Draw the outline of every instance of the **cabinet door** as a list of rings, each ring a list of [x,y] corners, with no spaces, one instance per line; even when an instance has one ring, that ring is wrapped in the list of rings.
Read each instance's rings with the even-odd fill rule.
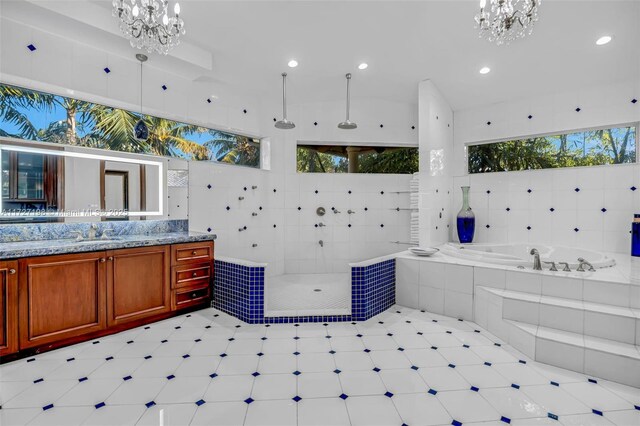
[[[20,348],[23,349],[99,331],[106,327],[106,264],[104,251],[78,254],[50,256],[24,259],[19,261],[19,322]]]
[[[108,301],[107,305],[109,326],[126,323],[170,311],[170,246],[153,246],[131,249],[114,250],[107,253],[109,272],[107,291]]]
[[[18,261],[0,261],[0,307],[1,311],[0,322],[0,357],[18,351],[18,284],[17,277]]]

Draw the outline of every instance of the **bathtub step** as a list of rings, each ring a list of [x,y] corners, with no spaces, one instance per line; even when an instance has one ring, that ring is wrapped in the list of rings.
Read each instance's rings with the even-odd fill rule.
[[[482,288],[490,293],[502,298],[502,315],[505,320],[510,320],[578,334],[596,338],[601,338],[633,345],[640,345],[640,310],[622,307],[547,296],[543,296],[526,293],[488,288]]]
[[[509,329],[509,343],[537,361],[633,386],[640,387],[640,375],[635,373],[640,370],[640,346],[598,338],[542,326],[537,326],[510,320],[503,320]]]

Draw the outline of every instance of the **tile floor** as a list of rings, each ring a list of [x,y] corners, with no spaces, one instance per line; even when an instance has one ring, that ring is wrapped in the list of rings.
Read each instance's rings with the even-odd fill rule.
[[[11,425],[296,425],[522,425],[640,425],[640,390],[533,362],[475,324],[397,306],[366,322],[287,325],[248,325],[218,311],[208,309],[0,366],[0,425]]]

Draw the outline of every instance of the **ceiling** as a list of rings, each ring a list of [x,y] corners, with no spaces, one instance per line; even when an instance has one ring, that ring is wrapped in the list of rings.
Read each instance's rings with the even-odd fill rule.
[[[278,99],[282,71],[288,71],[290,103],[341,100],[344,95],[344,73],[353,72],[352,97],[357,98],[374,98],[417,104],[417,83],[430,78],[442,92],[455,111],[543,93],[551,93],[640,77],[640,1],[575,1],[545,0],[540,7],[540,18],[532,36],[505,46],[497,46],[478,38],[473,19],[479,1],[240,1],[211,1],[181,0],[182,14],[186,24],[185,45],[177,48],[174,54],[212,55],[212,67],[192,66],[193,77],[208,78],[245,89],[249,93]],[[116,20],[110,16],[111,0],[86,0],[95,10],[104,12],[112,21],[101,19],[102,25],[84,26],[82,31],[96,31],[96,36],[119,37],[115,32],[107,33],[103,25],[112,25],[117,32]],[[64,9],[65,18],[81,19],[73,15],[79,1],[31,0],[31,7],[42,7],[46,2],[46,13],[55,15],[56,5],[75,4],[73,9]],[[603,34],[614,35],[613,41],[606,46],[596,46],[595,40]],[[300,65],[292,70],[285,64],[294,57]],[[483,65],[492,68],[489,74],[481,75],[478,71]],[[368,62],[369,68],[363,71],[356,69],[359,62]],[[128,48],[128,42],[115,39]]]

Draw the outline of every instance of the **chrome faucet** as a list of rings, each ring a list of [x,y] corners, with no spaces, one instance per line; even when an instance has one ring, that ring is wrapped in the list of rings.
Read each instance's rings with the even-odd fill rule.
[[[532,248],[530,252],[530,254],[534,256],[534,261],[533,270],[536,270],[541,271],[542,269],[540,258],[540,255],[538,250],[534,248]]]
[[[576,271],[583,272],[585,271],[584,266],[588,266],[588,271],[593,272],[595,271],[595,269],[592,264],[587,261],[583,258],[578,258],[579,265]]]
[[[96,239],[98,227],[95,223],[93,225],[92,223],[88,231],[87,238],[87,239],[91,240]]]
[[[569,266],[568,262],[558,262],[558,265],[562,266],[563,265],[564,265],[564,269],[563,267],[562,271],[567,272],[571,272],[571,270]]]
[[[549,271],[558,271],[557,267],[556,266],[556,262],[552,261],[545,261],[542,263],[547,264],[551,264]]]
[[[318,242],[321,247],[324,247],[324,243],[323,240],[319,240],[319,242]]]
[[[318,227],[325,227],[326,225],[324,223],[320,222],[319,224],[318,222]]]
[[[350,209],[346,212],[350,215],[353,214],[357,213],[356,212]]]

